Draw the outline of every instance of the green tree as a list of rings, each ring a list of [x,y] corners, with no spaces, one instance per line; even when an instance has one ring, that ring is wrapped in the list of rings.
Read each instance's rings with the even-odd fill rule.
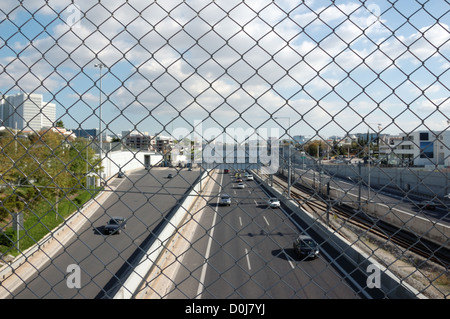
[[[55,126],[61,128],[65,128],[64,125],[63,121],[62,120],[58,120],[55,124]]]
[[[99,171],[100,167],[100,163],[96,160],[96,156],[95,152],[90,145],[90,140],[83,138],[79,138],[74,141],[70,143],[70,148],[69,152],[71,160],[69,164],[69,170],[72,174],[76,181],[79,187],[82,187],[82,183],[86,183],[86,175],[93,171]]]
[[[303,147],[306,153],[313,157],[317,157],[319,153],[318,152],[322,153],[322,149],[326,149],[326,143],[323,142],[319,140],[313,140],[315,141],[311,141],[305,144]]]
[[[27,175],[24,170],[27,159],[27,150],[30,144],[29,140],[25,138],[21,138],[9,131],[5,131],[0,136],[0,166],[1,180],[4,182],[14,184],[27,177]]]
[[[8,205],[0,211],[0,219],[4,219],[17,210],[12,207],[18,200],[17,195],[25,199],[27,203],[42,201],[49,203],[55,202],[72,194],[78,193],[80,189],[84,189],[86,182],[86,172],[98,172],[100,168],[98,157],[90,145],[89,140],[80,138],[75,140],[66,138],[62,134],[49,131],[42,131],[31,135],[27,138],[19,138],[11,132],[1,132],[0,137],[0,171],[2,184],[8,183],[12,185],[0,191],[1,200]],[[34,187],[29,187],[32,180]],[[19,187],[25,183],[27,187]]]

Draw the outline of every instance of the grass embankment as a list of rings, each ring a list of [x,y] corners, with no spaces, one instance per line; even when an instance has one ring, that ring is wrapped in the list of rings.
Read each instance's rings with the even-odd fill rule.
[[[24,217],[23,221],[24,229],[19,232],[19,250],[22,252],[35,244],[63,222],[67,218],[74,212],[80,208],[88,201],[99,193],[102,189],[93,189],[89,190],[80,190],[79,192],[66,197],[56,197],[50,198],[41,197],[31,201],[26,205],[22,211]],[[0,228],[0,254],[8,254],[14,256],[20,255],[17,249],[17,230],[13,228],[12,217],[2,221]]]

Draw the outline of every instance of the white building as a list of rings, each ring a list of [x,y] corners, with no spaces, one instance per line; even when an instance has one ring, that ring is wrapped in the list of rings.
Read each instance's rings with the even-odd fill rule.
[[[55,127],[50,127],[45,129],[48,130],[52,132],[60,134],[66,139],[71,140],[75,140],[76,138],[76,134],[70,130],[66,130],[65,128]]]
[[[43,101],[43,94],[33,94],[19,93],[15,95],[6,96],[0,105],[1,109],[0,115],[3,126],[24,131],[32,131],[36,132],[46,127],[52,127],[56,119],[56,105],[53,103],[48,103]]]
[[[421,130],[406,134],[404,133],[396,137],[392,136],[380,140],[380,158],[387,158],[391,164],[407,164],[419,166],[441,166],[450,167],[450,131],[435,131]]]

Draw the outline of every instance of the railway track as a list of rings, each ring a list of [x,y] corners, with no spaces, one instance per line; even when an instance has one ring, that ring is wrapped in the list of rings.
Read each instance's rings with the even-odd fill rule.
[[[369,232],[379,238],[393,243],[424,258],[448,269],[450,265],[450,251],[444,247],[436,244],[428,240],[378,219],[372,217],[361,211],[356,210],[348,205],[335,203],[330,199],[323,197],[314,190],[297,183],[291,185],[291,197],[298,202],[301,207],[321,220],[325,223],[330,216],[339,217],[344,223],[353,225],[364,231]],[[287,178],[281,174],[273,175],[273,182],[283,189],[287,189]],[[336,232],[341,233],[342,225],[338,227],[329,222],[329,226],[333,228]]]

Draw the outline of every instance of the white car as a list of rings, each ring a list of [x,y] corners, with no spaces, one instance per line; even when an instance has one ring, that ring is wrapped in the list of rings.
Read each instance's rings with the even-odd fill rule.
[[[267,205],[271,208],[279,208],[280,206],[280,201],[276,198],[271,198],[267,201]]]
[[[245,184],[243,183],[238,183],[236,187],[236,188],[243,189],[245,188]]]
[[[246,181],[253,181],[254,179],[253,175],[247,175],[246,179],[248,180]]]

